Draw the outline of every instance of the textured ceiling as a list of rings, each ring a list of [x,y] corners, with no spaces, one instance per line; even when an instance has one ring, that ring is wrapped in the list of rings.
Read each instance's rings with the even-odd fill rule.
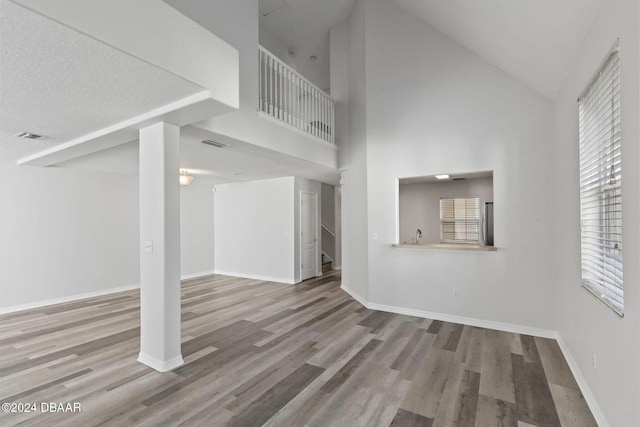
[[[555,99],[567,76],[570,68],[600,5],[603,0],[446,0],[393,0],[398,4],[443,33],[550,99]]]
[[[171,102],[201,91],[202,88],[187,81],[5,0],[0,0],[0,160],[15,159],[61,143],[141,114]],[[23,130],[45,135],[47,139],[40,141],[23,140],[10,136]]]

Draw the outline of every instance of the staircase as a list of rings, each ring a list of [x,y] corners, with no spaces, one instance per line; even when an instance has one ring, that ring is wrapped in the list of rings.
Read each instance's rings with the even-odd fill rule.
[[[324,274],[333,270],[333,261],[324,254],[322,254],[322,273]]]

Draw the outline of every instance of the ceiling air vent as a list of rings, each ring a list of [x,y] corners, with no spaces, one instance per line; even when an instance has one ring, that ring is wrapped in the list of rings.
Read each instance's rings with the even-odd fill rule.
[[[262,17],[267,17],[272,16],[285,10],[291,6],[284,0],[259,0],[259,7],[260,13]]]
[[[461,180],[465,180],[465,178],[463,177],[461,178],[454,178],[451,180],[456,181]]]
[[[212,140],[206,139],[208,140],[202,140],[202,143],[205,144],[213,146],[219,148],[226,148],[230,146],[227,144]]]
[[[33,133],[24,131],[23,131],[13,135],[16,137],[27,139],[32,139],[32,140],[44,138],[42,137],[44,136]]]

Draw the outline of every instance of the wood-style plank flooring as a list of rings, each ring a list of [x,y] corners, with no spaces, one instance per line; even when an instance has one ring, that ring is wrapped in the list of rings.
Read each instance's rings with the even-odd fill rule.
[[[215,275],[182,283],[183,366],[169,373],[160,374],[136,361],[139,345],[139,293],[132,291],[0,316],[0,402],[36,402],[81,403],[82,413],[0,413],[0,425],[52,426],[65,425],[306,426],[596,426],[595,422],[555,341],[366,309],[339,289],[340,274],[334,272],[295,286]]]

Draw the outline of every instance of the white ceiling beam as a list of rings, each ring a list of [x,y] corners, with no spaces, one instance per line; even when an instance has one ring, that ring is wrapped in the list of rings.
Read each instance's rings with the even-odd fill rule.
[[[137,139],[139,130],[159,122],[165,122],[181,126],[197,122],[233,110],[228,105],[222,104],[212,99],[208,91],[204,91],[182,99],[154,110],[62,144],[26,157],[19,160],[17,164],[37,166],[50,166],[120,145]]]

